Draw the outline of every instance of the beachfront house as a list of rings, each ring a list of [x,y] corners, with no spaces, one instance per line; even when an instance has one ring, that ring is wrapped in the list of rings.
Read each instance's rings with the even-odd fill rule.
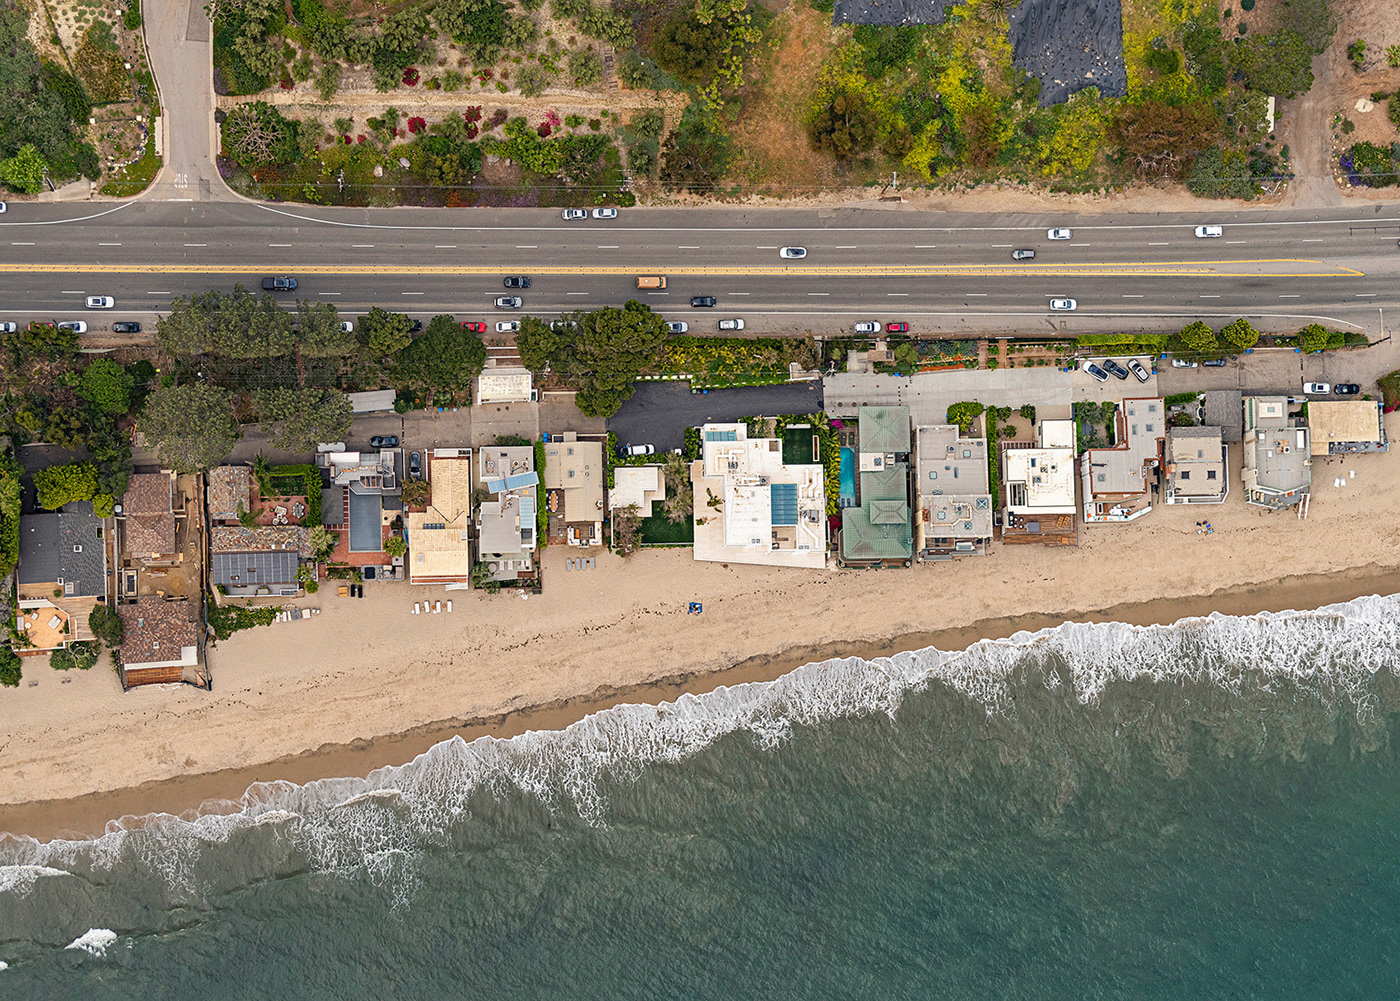
[[[782,438],[749,438],[745,423],[711,423],[701,427],[701,458],[690,465],[696,523],[693,553],[695,560],[818,569],[826,566],[827,535],[824,467],[819,463],[784,463]]]
[[[1242,482],[1246,502],[1273,510],[1278,510],[1305,503],[1310,491],[1312,466],[1310,430],[1289,416],[1289,401],[1285,396],[1270,397],[1245,397],[1243,401],[1243,460]]]
[[[384,551],[384,543],[392,533],[393,520],[402,516],[402,487],[404,475],[404,453],[402,448],[390,448],[372,452],[357,451],[318,453],[316,463],[323,471],[324,483],[321,494],[321,520],[324,527],[336,534],[337,543],[330,561],[360,568],[402,566],[402,557],[394,558]]]
[[[209,580],[220,594],[250,597],[297,597],[302,587],[298,574],[301,561],[310,558],[309,529],[298,525],[283,525],[248,528],[241,526],[214,526],[211,531]]]
[[[919,561],[944,560],[963,555],[985,555],[989,550],[993,532],[993,506],[990,494],[987,443],[984,437],[962,437],[956,425],[919,426],[915,431],[915,476],[917,503],[915,542]]]
[[[537,550],[538,500],[539,477],[534,466],[535,451],[533,445],[497,446],[482,447],[478,452],[478,477],[488,496],[477,508],[475,523],[480,559],[490,570],[489,580],[505,583],[532,578],[536,575],[535,555]]]
[[[666,484],[662,467],[658,465],[620,466],[614,468],[614,486],[606,492],[609,512],[633,506],[637,508],[639,518],[644,519],[651,517],[654,503],[666,501]]]
[[[237,525],[253,508],[253,480],[251,467],[245,465],[221,465],[206,472],[206,507],[211,525]]]
[[[1077,545],[1077,503],[1075,466],[1076,430],[1074,420],[1043,420],[1038,425],[1036,442],[1002,442],[1001,471],[1004,485],[1002,541],[1009,544],[1032,543],[1061,546]]]
[[[913,525],[909,486],[909,461],[911,449],[910,411],[907,406],[862,407],[858,408],[856,479],[856,505],[843,509],[839,549],[840,565],[862,567],[911,565],[914,550]]]
[[[543,475],[546,497],[550,542],[563,542],[570,546],[586,547],[602,544],[602,523],[604,512],[604,478],[603,443],[596,440],[579,440],[575,431],[551,435],[544,444],[545,460]]]
[[[1161,465],[1167,426],[1164,400],[1160,398],[1135,398],[1120,400],[1115,415],[1115,445],[1110,448],[1088,449],[1080,456],[1079,465],[1082,483],[1082,502],[1083,518],[1086,524],[1128,523],[1148,513],[1152,507],[1152,494]]]
[[[431,488],[431,497],[422,511],[410,510],[405,515],[406,536],[409,548],[408,573],[410,584],[468,585],[470,581],[473,563],[472,486],[472,450],[468,448],[439,448],[424,452],[424,478]]]
[[[1163,490],[1166,504],[1221,504],[1228,494],[1228,475],[1227,452],[1220,427],[1172,427],[1168,432],[1163,481]]]
[[[139,473],[131,476],[117,511],[117,519],[125,565],[147,567],[174,566],[184,561],[176,539],[176,474],[170,470],[162,470],[156,473]],[[186,513],[182,501],[177,516],[183,520]]]
[[[144,595],[131,603],[119,605],[117,609],[123,623],[123,637],[119,652],[119,677],[124,688],[148,684],[177,683],[189,677],[193,680],[199,662],[198,629],[191,617],[198,609],[197,603]]]
[[[1376,400],[1358,400],[1336,401],[1312,400],[1307,403],[1306,422],[1310,432],[1310,449],[1312,457],[1362,453],[1387,452],[1389,448],[1383,421],[1382,401]]]

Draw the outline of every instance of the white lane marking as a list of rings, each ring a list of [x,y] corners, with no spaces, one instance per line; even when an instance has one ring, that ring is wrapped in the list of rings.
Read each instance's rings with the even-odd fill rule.
[[[671,294],[668,292],[648,292],[647,295],[656,295],[665,296]]]
[[[1320,238],[1313,239],[1302,239],[1298,242],[1304,243],[1315,242],[1324,242],[1324,240]]]
[[[907,297],[911,294],[907,293],[887,293],[887,296],[898,297]]]
[[[678,249],[700,249],[698,245],[692,246],[686,245],[688,246],[679,246]]]
[[[187,248],[196,248],[207,247],[207,244],[200,243],[198,244],[187,243],[183,245]]]
[[[983,293],[964,293],[964,297],[985,297],[989,294]]]
[[[120,243],[99,243],[98,246],[101,247],[118,247],[123,245]]]
[[[62,290],[60,294],[68,294],[83,295],[85,290]]]
[[[751,295],[751,293],[745,292],[731,292],[726,295],[741,296],[746,296]]]
[[[318,295],[323,296],[338,296],[342,294],[341,292],[319,292]]]
[[[1198,297],[1205,298],[1218,298],[1221,296],[1217,294],[1203,294]]]
[[[835,249],[858,249],[857,245],[841,245],[834,248]]]
[[[565,295],[589,295],[589,292],[566,292]]]
[[[1226,242],[1227,245],[1241,245],[1246,243],[1248,241],[1240,240],[1231,240]]]
[[[146,294],[149,295],[154,295],[167,296],[173,294],[169,291],[147,291]]]
[[[821,292],[809,292],[808,295],[811,296],[829,296],[831,293]]]
[[[421,291],[405,291],[400,293],[403,295],[408,296],[411,295],[424,295],[425,293]]]
[[[598,245],[597,249],[619,249],[619,245]]]
[[[435,245],[435,249],[457,249],[457,245]]]
[[[1012,249],[1014,245],[992,245],[992,249]]]
[[[936,249],[936,245],[915,245],[914,249]]]
[[[1299,298],[1301,294],[1280,294],[1278,298]]]
[[[289,244],[269,244],[268,246],[271,248],[289,248],[293,245]]]
[[[13,242],[11,246],[31,246],[36,245],[32,242]]]
[[[1356,295],[1358,297],[1373,297],[1377,295],[1377,293],[1361,293]]]
[[[538,245],[517,245],[515,249],[538,249]]]
[[[1147,246],[1170,246],[1169,242],[1149,242]]]
[[[1145,297],[1141,294],[1125,294],[1121,297],[1126,298],[1142,298]]]
[[[374,245],[351,245],[352,249],[374,249]]]

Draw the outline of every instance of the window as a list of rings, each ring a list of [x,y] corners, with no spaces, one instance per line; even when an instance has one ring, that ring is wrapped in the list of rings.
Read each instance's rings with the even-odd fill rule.
[[[1189,470],[1182,470],[1179,475],[1181,480],[1187,480],[1190,478],[1190,474]]]
[[[929,480],[935,480],[939,477],[937,471],[932,471],[932,469],[929,473]]]
[[[73,553],[82,553],[82,545],[73,545]]]
[[[1217,470],[1207,470],[1207,480],[1215,480],[1217,477]]]
[[[969,459],[972,457],[972,453],[970,449],[963,449],[963,459]]]

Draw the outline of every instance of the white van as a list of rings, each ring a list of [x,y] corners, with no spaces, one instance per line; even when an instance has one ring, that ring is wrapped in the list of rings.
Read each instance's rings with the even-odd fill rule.
[[[1218,225],[1205,225],[1195,227],[1194,232],[1196,238],[1217,238],[1223,236],[1223,227]]]

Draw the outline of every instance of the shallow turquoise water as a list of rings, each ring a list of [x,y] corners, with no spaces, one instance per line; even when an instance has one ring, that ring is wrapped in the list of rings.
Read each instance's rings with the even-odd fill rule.
[[[817,718],[790,690],[781,734],[756,724],[711,737],[670,758],[645,748],[646,729],[575,734],[573,746],[629,748],[583,781],[577,769],[549,771],[544,749],[522,770],[472,757],[474,781],[462,781],[466,747],[445,748],[369,796],[357,783],[319,789],[316,809],[306,791],[264,790],[264,822],[201,838],[179,828],[42,860],[54,872],[23,882],[14,867],[0,901],[0,996],[7,998],[659,997],[1024,998],[1349,998],[1394,996],[1400,983],[1400,765],[1395,754],[1400,685],[1389,661],[1397,647],[1367,616],[1341,617],[1304,635],[1242,643],[1237,619],[1172,634],[1068,633],[1011,653],[995,704],[954,677],[900,690],[894,704],[871,698]],[[1107,665],[1151,642],[1217,672],[1211,677],[1114,676],[1087,703],[1076,673],[1095,656]],[[866,677],[869,664],[836,662],[803,693]],[[1317,662],[1301,674],[1263,671],[1257,661],[1286,649]],[[101,956],[64,946],[92,927],[117,934]],[[156,844],[175,854],[153,862]]]

